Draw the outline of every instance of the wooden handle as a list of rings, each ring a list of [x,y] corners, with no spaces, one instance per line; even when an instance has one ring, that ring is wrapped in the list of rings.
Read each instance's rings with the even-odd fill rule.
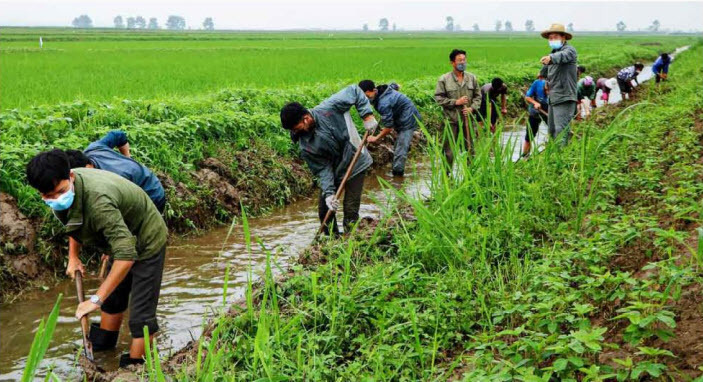
[[[360,144],[354,156],[351,161],[336,193],[335,196],[337,199],[341,198],[342,193],[343,195],[345,185],[361,153],[367,142],[369,135],[369,131],[367,130],[364,135]],[[323,232],[326,225],[328,221],[335,212],[330,209],[329,208],[315,237],[316,238]]]
[[[89,329],[89,323],[87,315],[80,318],[80,322],[83,338],[84,355],[91,361],[95,360],[94,359],[92,345],[88,337]],[[74,278],[75,278],[77,296],[79,304],[85,301],[82,278],[82,273],[80,270],[76,270]]]
[[[99,279],[100,281],[104,281],[106,276],[109,256],[103,255],[102,255],[101,262],[101,264],[99,272]]]

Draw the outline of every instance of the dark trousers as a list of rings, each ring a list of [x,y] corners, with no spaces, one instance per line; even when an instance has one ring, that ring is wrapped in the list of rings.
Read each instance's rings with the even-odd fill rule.
[[[352,227],[359,219],[359,213],[365,175],[365,171],[348,179],[345,185],[344,197],[342,205],[343,209],[343,222],[344,232],[348,233]],[[331,231],[335,235],[339,235],[336,219],[336,213],[333,213],[327,224],[323,229],[324,234],[329,235]],[[328,211],[325,199],[326,196],[322,191],[319,198],[318,209],[319,218],[322,223]]]
[[[537,134],[539,130],[539,127],[542,121],[548,124],[548,118],[542,114],[538,112],[535,114],[529,114],[528,121],[528,129],[526,129],[525,140],[526,142],[530,142]]]
[[[123,313],[129,305],[130,310],[129,319],[129,327],[132,338],[143,338],[143,326],[148,326],[149,333],[156,333],[159,329],[156,318],[156,313],[160,292],[166,249],[165,245],[157,254],[147,259],[135,261],[128,274],[104,302],[101,307],[102,311],[109,314]]]
[[[468,125],[462,122],[456,123],[449,122],[444,128],[450,127],[453,139],[456,143],[457,148],[462,147],[470,153],[470,157],[473,156],[474,151],[473,142],[474,138],[469,132],[469,126],[470,126],[475,136],[478,132],[476,126]],[[454,159],[454,153],[452,149],[450,138],[445,138],[443,147],[448,166],[450,171],[452,167]],[[459,142],[458,140],[460,128],[464,130],[462,132],[463,138],[463,142]],[[470,115],[468,119],[471,119]]]

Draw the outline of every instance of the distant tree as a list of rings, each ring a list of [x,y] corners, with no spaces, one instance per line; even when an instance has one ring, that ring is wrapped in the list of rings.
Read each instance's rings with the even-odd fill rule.
[[[396,23],[393,23],[392,26],[392,31],[394,31],[394,33],[397,29]]]
[[[526,20],[525,25],[525,30],[529,32],[533,32],[535,29],[533,20]]]
[[[140,29],[145,29],[146,27],[146,20],[141,16],[137,16],[135,19],[135,26]]]
[[[574,30],[573,23],[571,22],[569,23],[568,23],[567,27],[567,31],[569,32],[573,32]]]
[[[130,29],[135,29],[136,25],[136,19],[133,17],[128,17],[127,20],[127,28]]]
[[[120,14],[113,19],[114,24],[114,28],[121,29],[125,28],[125,26],[123,18]]]
[[[654,32],[658,32],[661,26],[659,20],[655,19],[652,23],[648,28],[650,31]]]
[[[448,16],[444,19],[446,20],[445,30],[451,32],[454,30],[454,20],[452,16]]]
[[[92,19],[87,15],[84,14],[77,17],[72,21],[72,26],[76,28],[91,28],[93,27],[92,23]]]
[[[505,31],[508,32],[512,32],[513,30],[512,24],[511,21],[505,21]]]
[[[476,23],[474,23],[472,27],[473,31],[475,32],[479,32],[480,30],[479,25]]]
[[[495,25],[495,31],[498,32],[502,29],[502,21],[498,20],[496,20]]]
[[[213,17],[207,17],[203,22],[203,28],[206,30],[214,30],[214,22],[212,18]]]
[[[157,18],[153,17],[149,18],[148,29],[154,29],[152,30],[158,29],[160,28],[158,24]]]
[[[172,15],[168,17],[166,24],[167,29],[172,30],[184,30],[186,26],[186,22],[184,18],[180,16],[174,15]]]
[[[379,29],[382,31],[388,31],[389,26],[389,22],[387,18],[381,18],[379,22]]]
[[[619,21],[616,25],[616,30],[619,32],[624,32],[626,29],[626,25],[623,21]]]
[[[363,24],[362,29],[363,31],[367,31],[369,30],[368,23],[364,23],[366,24]]]

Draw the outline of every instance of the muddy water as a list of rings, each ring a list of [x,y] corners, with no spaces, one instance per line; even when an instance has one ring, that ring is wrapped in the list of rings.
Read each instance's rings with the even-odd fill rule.
[[[255,276],[264,270],[266,254],[258,245],[252,245],[252,254],[247,254],[241,230],[238,226],[225,244],[228,228],[217,229],[199,237],[179,240],[168,247],[158,314],[161,331],[159,347],[163,356],[180,348],[192,339],[199,337],[203,320],[222,305],[225,266],[230,265],[228,303],[243,297],[250,267]],[[69,279],[51,288],[37,292],[22,301],[0,306],[0,381],[19,380],[39,320],[47,315],[60,292],[64,295],[56,330],[42,366],[53,365],[58,375],[68,378],[77,377],[79,373],[75,364],[75,354],[80,345],[80,329],[73,315],[77,302],[74,285]],[[261,240],[275,256],[274,262],[282,269],[294,261],[301,250],[309,245],[319,225],[317,214],[317,199],[311,196],[276,210],[268,216],[249,220],[252,236]],[[427,162],[408,163],[408,176],[401,180],[393,179],[388,168],[374,171],[367,178],[360,216],[378,217],[389,200],[389,193],[381,188],[377,177],[385,179],[395,187],[420,196],[426,195],[430,166]],[[512,161],[519,160],[525,133],[525,126],[512,126],[504,131],[501,138],[502,145],[512,147]],[[96,353],[97,362],[106,369],[116,369],[119,351]],[[85,280],[86,294],[91,294],[98,287],[95,270]],[[547,127],[543,123],[536,138],[536,146],[539,150],[546,143]],[[125,320],[117,349],[124,350],[128,345],[129,335]],[[648,65],[638,77],[641,83],[654,77]],[[617,88],[610,93],[610,103],[618,103],[622,98]],[[677,54],[689,47],[677,48]]]
[[[202,319],[221,307],[225,268],[230,265],[230,274],[227,300],[231,302],[243,296],[250,266],[255,276],[262,273],[265,265],[266,253],[257,245],[253,245],[251,255],[247,254],[241,227],[236,227],[228,242],[224,243],[229,228],[217,229],[199,237],[180,240],[168,247],[158,314],[161,334],[158,347],[164,355],[181,348],[192,339],[200,336]],[[42,365],[55,365],[56,374],[69,378],[78,374],[74,366],[75,354],[80,344],[80,329],[73,315],[77,302],[74,285],[69,279],[58,285],[22,301],[0,306],[0,350],[0,381],[19,379],[36,328],[41,317],[46,316],[59,293],[63,293],[60,315],[52,342]],[[282,269],[296,259],[299,252],[310,244],[319,226],[316,197],[310,197],[276,210],[268,216],[249,219],[251,234],[262,241],[275,257],[275,261]],[[403,179],[393,179],[389,167],[373,172],[367,177],[360,215],[378,217],[389,200],[389,193],[380,187],[378,176],[394,185],[420,197],[428,192],[424,179],[429,178],[429,166],[422,162],[408,163],[408,175]],[[96,353],[97,362],[106,369],[116,369],[119,351]],[[91,295],[98,286],[94,268],[85,281],[86,294]],[[124,323],[117,349],[123,350],[129,345],[128,327]],[[95,323],[99,317],[93,317]]]

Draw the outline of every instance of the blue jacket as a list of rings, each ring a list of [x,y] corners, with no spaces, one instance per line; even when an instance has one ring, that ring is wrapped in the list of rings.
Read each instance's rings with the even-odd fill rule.
[[[372,114],[372,108],[363,91],[356,85],[350,85],[321,103],[310,111],[315,123],[315,127],[313,131],[296,138],[301,150],[301,156],[305,161],[313,174],[319,179],[320,187],[325,195],[334,195],[357,149],[351,140],[350,129],[356,129],[350,116],[345,116],[354,105],[361,117]],[[358,175],[370,167],[373,162],[369,152],[364,149],[353,169],[351,177]],[[358,136],[358,132],[354,131],[353,133]]]
[[[164,205],[165,200],[165,192],[158,178],[149,169],[132,159],[125,156],[113,149],[125,145],[128,141],[126,133],[118,130],[112,130],[101,139],[92,143],[84,150],[84,154],[88,157],[96,168],[117,174],[129,180],[143,189],[156,206]]]
[[[662,72],[668,74],[668,70],[671,60],[670,58],[668,62],[664,62],[661,56],[659,56],[655,61],[652,67],[652,72],[656,73],[660,73]]]
[[[381,116],[381,125],[384,127],[392,127],[397,131],[411,130],[417,128],[417,121],[422,119],[415,105],[408,97],[392,88],[392,86],[379,86],[379,92],[377,102],[374,102],[377,110]]]

